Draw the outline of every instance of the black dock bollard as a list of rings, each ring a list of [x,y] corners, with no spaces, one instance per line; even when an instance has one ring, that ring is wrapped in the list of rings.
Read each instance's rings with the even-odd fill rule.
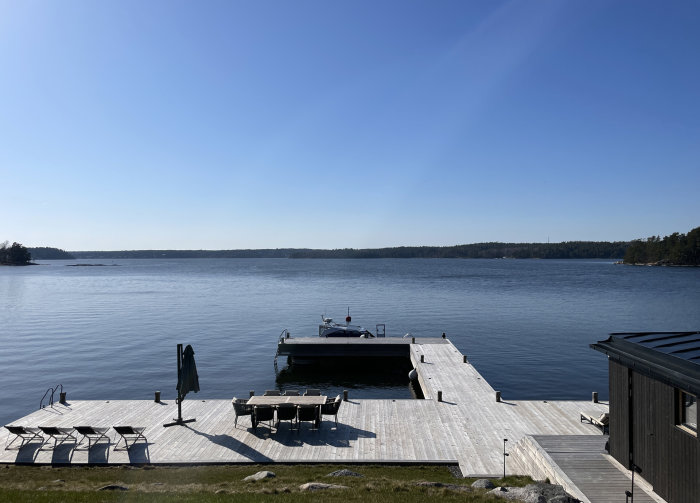
[[[414,344],[415,344],[415,337],[412,337],[411,343]]]
[[[442,338],[445,339],[446,337],[446,335],[444,331],[442,334]]]
[[[60,403],[65,405],[66,403],[66,392],[61,391],[59,395],[59,401]]]
[[[343,390],[343,401],[348,401],[348,390]]]
[[[592,392],[592,402],[594,403],[598,403],[598,392]]]
[[[442,391],[438,391],[437,394],[437,400],[438,402],[442,402]]]
[[[420,360],[422,364],[425,360],[424,359],[424,354],[421,354]]]
[[[463,355],[463,363],[467,363],[467,355]]]
[[[160,403],[161,399],[161,391],[155,391],[154,402],[159,403]]]
[[[255,395],[255,391],[254,390],[250,390],[249,392],[249,396],[252,397]]]
[[[496,400],[497,402],[501,402],[501,391],[496,391]]]

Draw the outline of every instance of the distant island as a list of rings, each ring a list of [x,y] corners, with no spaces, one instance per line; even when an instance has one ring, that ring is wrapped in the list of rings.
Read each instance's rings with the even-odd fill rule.
[[[31,265],[32,256],[28,249],[19,243],[15,242],[10,246],[8,241],[0,243],[0,265],[12,265],[16,266]]]
[[[6,241],[0,249],[0,263],[29,263],[32,258],[36,260],[118,259],[213,258],[283,258],[294,259],[317,258],[332,259],[413,258],[562,259],[602,259],[617,260],[624,264],[684,266],[700,266],[700,226],[685,234],[675,233],[665,237],[650,237],[645,240],[607,242],[587,241],[574,241],[558,243],[511,243],[493,242],[445,246],[393,247],[370,249],[300,249],[296,248],[217,250],[166,250],[78,251],[65,251],[58,248],[44,247],[26,248],[16,242],[9,248]]]
[[[636,265],[683,266],[700,266],[700,226],[690,231],[687,235],[674,233],[661,239],[660,237],[649,237],[645,241],[639,240],[631,242],[624,256],[624,263]]]

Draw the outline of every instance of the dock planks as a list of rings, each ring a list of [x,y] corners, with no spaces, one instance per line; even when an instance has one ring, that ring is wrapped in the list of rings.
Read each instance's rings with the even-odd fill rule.
[[[495,390],[447,339],[422,340],[408,345],[411,361],[417,370],[426,400],[387,399],[375,400],[350,399],[340,406],[337,428],[331,416],[325,417],[320,430],[312,430],[309,423],[302,423],[301,431],[291,430],[288,421],[271,430],[262,424],[253,432],[249,416],[240,417],[236,427],[230,399],[212,400],[185,399],[182,406],[183,417],[197,420],[182,426],[162,427],[178,415],[175,401],[157,403],[150,401],[77,401],[36,411],[12,424],[30,425],[73,426],[77,425],[110,426],[123,424],[146,427],[147,442],[138,443],[128,451],[113,451],[117,433],[110,429],[110,442],[86,451],[67,443],[54,451],[40,448],[37,442],[18,450],[0,450],[0,463],[73,464],[152,464],[356,462],[365,463],[458,463],[464,475],[499,477],[503,474],[503,439],[507,438],[508,451],[525,436],[589,436],[597,442],[604,438],[595,426],[580,422],[579,412],[601,413],[608,410],[607,404],[584,401],[540,401],[496,400]],[[407,344],[405,339],[386,339],[387,344]],[[0,432],[0,442],[7,442],[8,432],[4,427]],[[437,401],[438,391],[442,391],[442,401]]]

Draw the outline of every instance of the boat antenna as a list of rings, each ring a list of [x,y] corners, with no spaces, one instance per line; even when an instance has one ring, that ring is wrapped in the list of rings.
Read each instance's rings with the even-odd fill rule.
[[[349,305],[348,307],[348,311],[347,311],[348,313],[346,317],[346,323],[348,323],[348,325],[351,321],[351,317],[349,311]]]

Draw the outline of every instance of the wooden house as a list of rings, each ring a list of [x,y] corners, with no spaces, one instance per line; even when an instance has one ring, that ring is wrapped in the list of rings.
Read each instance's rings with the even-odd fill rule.
[[[647,332],[643,333],[614,333],[606,340],[591,344],[592,348],[609,356],[609,399],[610,403],[609,452],[619,462],[630,469],[635,468],[640,475],[653,486],[654,491],[670,503],[700,503],[700,442],[697,423],[697,400],[700,395],[700,332]]]

